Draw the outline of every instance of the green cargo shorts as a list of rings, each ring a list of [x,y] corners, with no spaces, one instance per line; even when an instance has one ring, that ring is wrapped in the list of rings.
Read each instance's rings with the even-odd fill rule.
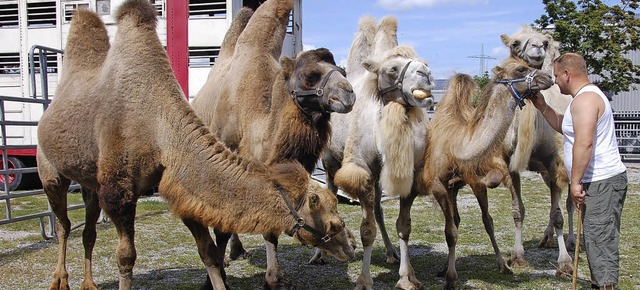
[[[628,180],[626,171],[620,174],[604,180],[588,183],[584,183],[583,187],[586,193],[583,216],[583,223],[584,243],[589,266],[591,274],[592,283],[602,286],[614,284],[618,284],[619,268],[619,244],[621,215],[627,191]]]

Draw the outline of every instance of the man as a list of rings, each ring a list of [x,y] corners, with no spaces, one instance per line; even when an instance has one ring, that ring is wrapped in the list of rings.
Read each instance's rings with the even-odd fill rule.
[[[570,193],[573,198],[574,206],[579,210],[583,210],[583,229],[586,253],[591,274],[592,286],[601,289],[614,289],[618,282],[619,270],[619,252],[620,220],[627,190],[627,181],[626,168],[619,156],[612,112],[608,99],[600,89],[589,81],[585,62],[582,56],[574,53],[565,53],[554,61],[554,75],[561,92],[572,96],[573,98],[563,115],[550,108],[540,93],[531,98],[535,107],[540,110],[549,124],[564,136],[564,162],[570,177]]]

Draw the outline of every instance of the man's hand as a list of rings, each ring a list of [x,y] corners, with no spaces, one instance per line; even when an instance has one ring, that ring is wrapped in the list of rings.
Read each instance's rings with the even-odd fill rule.
[[[575,208],[579,211],[581,210],[581,206],[584,202],[586,192],[585,192],[581,183],[577,183],[575,184],[571,184],[570,189],[574,205],[574,209]]]

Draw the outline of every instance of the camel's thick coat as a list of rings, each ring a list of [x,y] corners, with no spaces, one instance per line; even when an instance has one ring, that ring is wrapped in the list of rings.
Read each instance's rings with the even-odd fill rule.
[[[116,14],[118,32],[110,49],[104,25],[95,13],[80,11],[73,18],[63,67],[65,72],[60,82],[53,102],[43,115],[38,128],[38,170],[51,206],[57,217],[56,227],[59,238],[58,264],[51,285],[52,289],[68,289],[68,275],[65,268],[66,242],[71,228],[66,209],[66,193],[71,179],[80,183],[87,207],[83,243],[85,247],[85,277],[81,289],[96,288],[91,276],[91,255],[96,236],[95,225],[102,207],[118,229],[119,242],[116,252],[120,275],[119,289],[131,289],[132,270],[136,259],[134,243],[134,222],[136,202],[141,194],[158,185],[161,195],[168,200],[172,211],[188,226],[197,242],[199,253],[216,288],[225,289],[223,261],[225,241],[217,248],[210,236],[207,226],[228,232],[248,232],[275,235],[290,231],[297,222],[284,201],[285,195],[297,208],[298,213],[312,228],[336,236],[322,247],[339,256],[347,236],[341,235],[343,223],[337,212],[337,199],[329,191],[319,188],[309,193],[309,176],[299,164],[291,163],[269,167],[239,158],[212,135],[189,106],[173,74],[166,54],[156,34],[156,11],[146,0],[129,0],[119,7]],[[305,231],[298,231],[293,235],[302,242],[313,245],[321,243],[318,237]]]

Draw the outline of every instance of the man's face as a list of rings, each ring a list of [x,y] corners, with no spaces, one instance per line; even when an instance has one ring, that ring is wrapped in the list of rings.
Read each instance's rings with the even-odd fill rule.
[[[565,69],[560,68],[557,63],[554,63],[553,67],[553,71],[555,79],[555,82],[558,86],[562,94],[571,94],[568,92],[568,76],[569,72]]]

